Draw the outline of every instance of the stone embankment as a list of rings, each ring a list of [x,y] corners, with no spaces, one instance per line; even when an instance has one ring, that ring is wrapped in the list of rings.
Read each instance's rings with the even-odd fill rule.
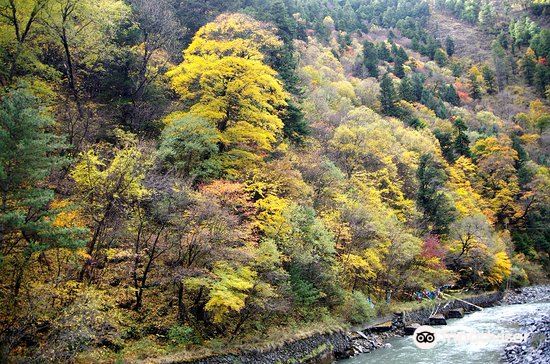
[[[286,342],[274,348],[273,347],[254,350],[245,350],[237,354],[229,354],[212,356],[197,360],[181,361],[172,361],[162,362],[173,364],[179,363],[208,364],[269,364],[278,363],[282,364],[311,363],[325,364],[332,363],[334,359],[345,353],[352,344],[351,339],[344,331],[337,331],[336,332],[323,334],[317,334],[310,337]]]
[[[350,332],[340,331],[313,335],[309,337],[287,341],[278,346],[251,350],[244,350],[238,353],[211,356],[196,360],[175,360],[161,361],[161,363],[172,364],[180,363],[209,364],[270,364],[274,363],[287,364],[307,363],[316,364],[332,363],[336,359],[347,358],[362,353],[366,353],[389,344],[383,343],[392,337],[405,335],[406,327],[416,324],[427,324],[434,312],[450,317],[458,312],[475,310],[475,307],[463,302],[453,299],[445,301],[440,301],[434,308],[416,310],[407,312],[396,313],[383,319],[379,319],[375,325],[360,328]],[[501,292],[477,295],[466,300],[480,307],[496,306],[503,296]]]

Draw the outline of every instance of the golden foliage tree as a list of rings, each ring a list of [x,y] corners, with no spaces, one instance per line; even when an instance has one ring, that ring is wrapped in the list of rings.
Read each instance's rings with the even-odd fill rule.
[[[76,185],[76,195],[83,211],[88,220],[88,224],[93,233],[87,244],[86,253],[88,258],[80,274],[80,279],[84,278],[86,272],[91,266],[95,251],[105,248],[104,243],[110,233],[110,228],[116,225],[116,217],[131,205],[150,193],[142,184],[145,177],[145,170],[148,164],[146,159],[139,149],[134,135],[117,130],[120,146],[115,146],[111,152],[113,156],[110,160],[106,160],[95,150],[91,149],[81,154],[79,161],[70,174]]]
[[[240,169],[242,160],[260,160],[262,153],[271,151],[283,128],[281,113],[286,105],[287,95],[274,70],[263,62],[262,44],[277,46],[279,42],[275,36],[259,23],[245,16],[236,14],[220,16],[216,21],[201,28],[184,54],[184,62],[169,72],[174,90],[181,96],[186,112],[208,119],[221,133],[222,164],[228,169]]]

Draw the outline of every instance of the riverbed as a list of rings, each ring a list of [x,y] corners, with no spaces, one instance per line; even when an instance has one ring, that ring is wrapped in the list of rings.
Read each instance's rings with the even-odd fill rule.
[[[438,363],[453,364],[482,363],[486,364],[503,362],[502,355],[507,344],[520,341],[524,331],[519,323],[529,319],[535,319],[544,314],[550,313],[550,302],[498,306],[489,308],[469,314],[461,319],[452,319],[447,321],[448,325],[444,326],[435,326],[436,335],[439,339],[435,347],[431,349],[423,350],[416,347],[412,336],[392,338],[388,342],[392,347],[386,347],[339,362],[341,364],[358,364],[373,363],[396,364],[427,364]]]

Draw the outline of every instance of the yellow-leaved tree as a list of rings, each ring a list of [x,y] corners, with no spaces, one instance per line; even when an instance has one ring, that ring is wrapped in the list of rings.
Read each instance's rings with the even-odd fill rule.
[[[274,70],[263,62],[265,47],[272,49],[280,46],[280,42],[266,26],[242,14],[225,14],[200,29],[184,54],[184,61],[168,73],[175,91],[180,95],[186,112],[204,118],[213,124],[220,133],[220,153],[219,160],[226,173],[234,175],[251,163],[261,160],[262,155],[272,150],[283,128],[281,114],[284,110],[288,96]]]
[[[204,306],[205,310],[212,314],[212,320],[216,323],[222,323],[229,320],[231,314],[236,314],[240,317],[235,321],[238,321],[233,330],[233,336],[237,333],[243,323],[250,315],[242,315],[242,311],[246,309],[247,305],[252,305],[258,308],[264,307],[268,299],[274,296],[273,288],[268,284],[259,280],[257,272],[246,266],[234,266],[227,262],[223,261],[219,261],[214,264],[211,276],[205,277],[196,277],[187,279],[186,282],[191,289],[200,288],[205,287],[208,291],[208,300]]]
[[[256,273],[247,267],[240,267],[236,269],[223,262],[218,262],[213,271],[216,279],[196,280],[189,279],[189,283],[195,283],[199,285],[205,285],[210,288],[209,299],[205,307],[206,310],[212,312],[214,322],[221,322],[228,311],[232,310],[239,312],[245,305],[245,300],[248,295],[248,292],[254,285]]]
[[[76,184],[76,191],[75,196],[87,221],[88,226],[92,233],[86,248],[86,260],[80,274],[80,280],[86,275],[91,278],[93,263],[98,257],[97,253],[105,247],[105,242],[111,239],[114,228],[118,223],[117,219],[132,206],[150,193],[143,184],[145,172],[149,165],[149,161],[142,153],[137,145],[137,141],[134,135],[120,130],[115,130],[119,141],[118,146],[107,146],[107,154],[112,154],[112,158],[103,158],[100,147],[81,153],[80,160],[71,172],[71,176]]]
[[[521,209],[516,200],[520,190],[516,173],[515,164],[518,159],[518,153],[513,149],[511,140],[507,137],[503,136],[499,138],[490,137],[479,139],[472,148],[478,168],[479,174],[484,182],[484,193],[481,195],[486,198],[498,222],[505,225],[509,222],[512,217],[521,214]]]
[[[272,52],[280,49],[283,45],[282,41],[275,36],[276,29],[271,24],[259,22],[244,14],[235,13],[233,14],[222,14],[217,17],[215,21],[208,23],[202,27],[196,32],[192,42],[184,53],[188,56],[194,55],[199,56],[214,55],[219,58],[230,56],[259,60],[264,60],[265,56]]]
[[[379,254],[375,248],[368,248],[357,254],[351,254],[353,253],[346,254],[341,257],[341,262],[345,277],[346,282],[353,291],[370,280],[376,277],[376,273],[382,268]]]
[[[504,251],[498,251],[494,256],[494,264],[491,269],[489,273],[487,278],[489,282],[492,286],[496,287],[501,284],[504,280],[510,276],[511,272],[512,265],[507,253]]]
[[[483,192],[482,183],[477,176],[477,166],[467,157],[461,156],[455,161],[454,165],[449,168],[449,185],[453,194],[456,204],[456,208],[461,216],[470,216],[474,214],[484,213],[491,221],[494,219],[493,212],[489,209],[487,201],[481,196],[480,192]]]

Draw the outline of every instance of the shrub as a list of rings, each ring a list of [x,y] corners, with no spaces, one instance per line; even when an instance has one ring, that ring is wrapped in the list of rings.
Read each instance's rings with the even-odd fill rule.
[[[511,271],[510,278],[510,283],[511,287],[521,287],[526,286],[529,284],[529,280],[527,275],[524,269],[520,267],[514,266],[513,266]]]
[[[166,355],[167,353],[165,348],[155,341],[154,337],[144,337],[128,345],[120,352],[120,356],[124,358],[125,362],[135,362],[139,360],[143,360],[149,357],[153,357]]]
[[[344,317],[348,321],[354,324],[362,323],[375,316],[376,314],[374,307],[368,299],[361,291],[355,291],[347,295],[343,308]]]
[[[175,325],[171,327],[168,333],[168,337],[170,341],[174,344],[179,346],[183,346],[191,344],[199,345],[201,341],[197,334],[195,333],[194,329],[188,326]]]
[[[535,262],[528,260],[524,255],[520,253],[515,255],[512,260],[514,267],[521,270],[528,280],[528,284],[543,284],[547,282],[548,278],[545,272],[543,267]],[[514,270],[512,273],[512,279],[514,274]]]

